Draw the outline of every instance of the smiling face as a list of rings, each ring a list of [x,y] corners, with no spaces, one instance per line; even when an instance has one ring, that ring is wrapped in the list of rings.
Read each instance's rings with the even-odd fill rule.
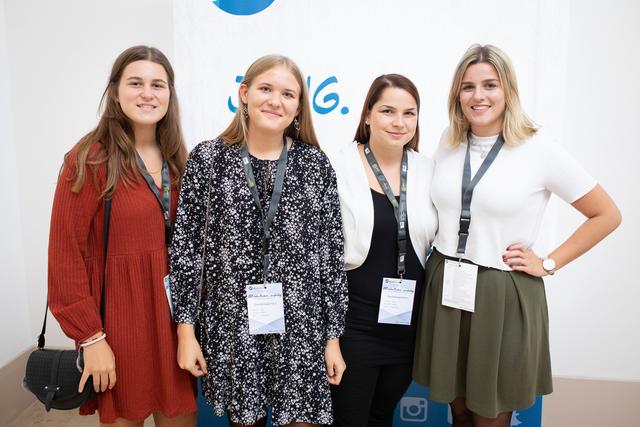
[[[490,63],[480,62],[469,66],[463,76],[459,94],[459,101],[464,115],[469,122],[473,133],[479,136],[492,136],[501,132],[503,123],[505,108],[505,97],[503,88],[496,69]]]
[[[154,126],[166,115],[170,99],[170,92],[167,73],[162,65],[148,60],[133,61],[125,67],[119,82],[117,99],[123,112],[134,128],[142,126]]]
[[[249,133],[282,133],[292,122],[298,113],[301,88],[292,72],[284,64],[274,67],[255,77],[249,86],[245,84],[240,85],[240,98],[247,107],[248,115]]]
[[[415,134],[418,121],[418,109],[416,101],[410,93],[403,89],[394,87],[388,87],[382,92],[380,97],[377,102],[373,105],[366,118],[369,125],[370,133],[369,143],[373,146],[379,144],[391,147],[401,147],[408,143],[412,139]]]

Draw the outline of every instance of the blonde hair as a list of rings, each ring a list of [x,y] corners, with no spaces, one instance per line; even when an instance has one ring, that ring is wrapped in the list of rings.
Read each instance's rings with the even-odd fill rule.
[[[465,140],[471,125],[463,113],[460,103],[459,98],[463,76],[469,66],[480,63],[489,63],[495,68],[504,91],[505,101],[505,109],[502,130],[506,145],[516,146],[535,134],[538,129],[531,119],[525,114],[521,107],[515,71],[507,55],[496,46],[474,44],[467,50],[458,64],[453,77],[448,100],[448,108],[450,123],[447,141],[451,147],[455,147]]]
[[[246,72],[241,84],[250,87],[255,78],[273,68],[279,66],[285,66],[292,74],[300,86],[299,111],[297,116],[299,124],[299,131],[295,129],[293,121],[284,131],[284,135],[304,142],[314,146],[319,147],[312,121],[307,85],[300,70],[293,60],[285,56],[279,55],[266,55],[253,62]],[[250,119],[243,114],[243,108],[245,105],[240,97],[240,90],[238,93],[238,108],[230,124],[219,136],[226,144],[231,145],[243,142],[247,140],[248,130],[248,120]]]

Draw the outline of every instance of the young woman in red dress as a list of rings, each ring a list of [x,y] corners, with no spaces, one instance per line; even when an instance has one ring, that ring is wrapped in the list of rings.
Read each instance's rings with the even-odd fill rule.
[[[155,48],[137,45],[124,51],[115,61],[101,104],[103,112],[97,127],[81,139],[66,156],[54,197],[49,244],[49,306],[66,335],[84,349],[84,370],[80,388],[89,380],[99,394],[80,408],[81,415],[99,412],[100,423],[118,426],[141,426],[148,415],[153,415],[156,426],[195,426],[197,408],[192,379],[188,372],[179,369],[176,359],[177,338],[162,280],[168,273],[167,251],[187,152],[182,135],[172,67],[164,54]],[[112,199],[106,265],[104,316],[100,314],[104,262],[103,237],[105,198]]]

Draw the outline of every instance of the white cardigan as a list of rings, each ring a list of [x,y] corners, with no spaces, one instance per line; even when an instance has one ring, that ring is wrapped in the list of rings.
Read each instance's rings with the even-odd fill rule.
[[[345,270],[351,270],[357,268],[366,260],[370,246],[374,223],[374,208],[369,184],[364,165],[358,151],[358,143],[354,142],[328,154],[337,176],[345,243]],[[407,205],[407,213],[411,243],[422,265],[424,266],[428,249],[437,229],[437,214],[430,198],[430,189],[434,166],[433,161],[412,150],[408,150]]]

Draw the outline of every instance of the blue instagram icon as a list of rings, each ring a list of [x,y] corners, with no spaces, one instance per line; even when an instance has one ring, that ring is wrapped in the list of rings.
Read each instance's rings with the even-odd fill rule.
[[[427,419],[427,412],[428,404],[427,399],[416,397],[403,397],[400,402],[400,420],[408,422],[425,422]]]

